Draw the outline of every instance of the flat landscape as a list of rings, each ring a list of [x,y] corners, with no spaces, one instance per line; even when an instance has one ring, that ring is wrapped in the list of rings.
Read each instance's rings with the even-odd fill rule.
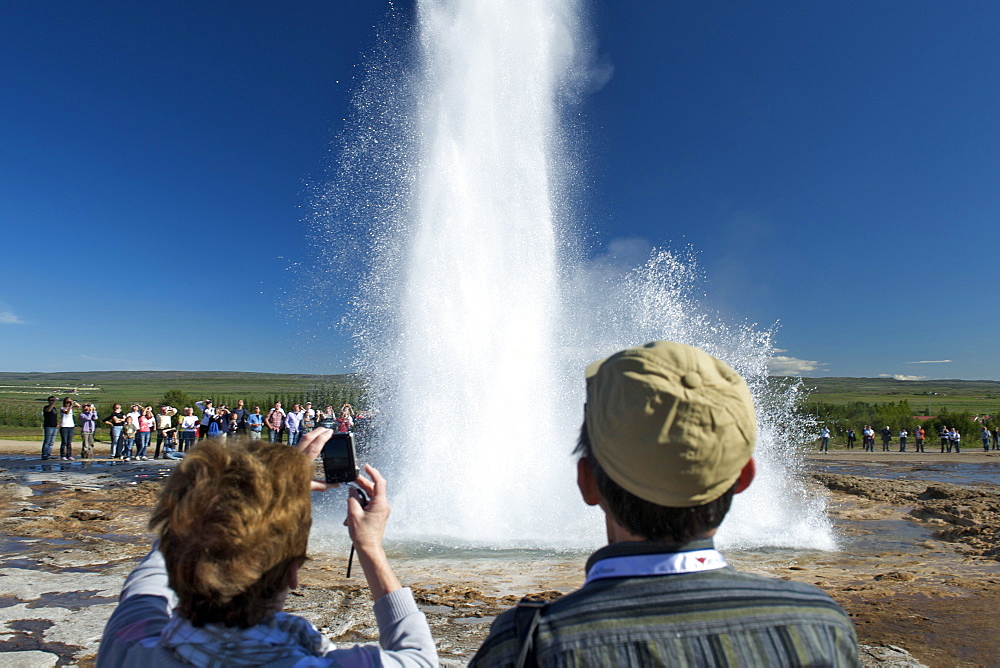
[[[967,411],[973,413],[1000,414],[1000,381],[978,380],[931,380],[905,381],[889,378],[824,377],[824,378],[802,378],[803,386],[811,391],[805,403],[816,402],[843,404],[854,402],[874,403],[908,401],[914,411],[927,411],[926,415],[934,415],[946,408],[950,412]]]

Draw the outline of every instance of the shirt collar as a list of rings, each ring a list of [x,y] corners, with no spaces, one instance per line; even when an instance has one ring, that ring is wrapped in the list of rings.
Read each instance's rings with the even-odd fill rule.
[[[714,541],[711,537],[694,540],[684,544],[657,541],[625,542],[613,543],[601,548],[592,554],[586,563],[585,572],[589,572],[594,564],[601,560],[614,557],[650,554],[666,554],[714,548]]]

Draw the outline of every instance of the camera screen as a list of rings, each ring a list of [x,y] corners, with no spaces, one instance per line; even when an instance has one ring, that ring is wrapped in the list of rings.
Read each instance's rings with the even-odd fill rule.
[[[348,447],[348,441],[345,439],[330,439],[324,446],[322,454],[324,460],[328,460],[333,466],[340,468],[350,467],[352,463]]]
[[[358,475],[354,446],[353,435],[348,434],[337,434],[324,444],[322,453],[325,477],[326,483],[333,483],[348,482],[356,479]]]

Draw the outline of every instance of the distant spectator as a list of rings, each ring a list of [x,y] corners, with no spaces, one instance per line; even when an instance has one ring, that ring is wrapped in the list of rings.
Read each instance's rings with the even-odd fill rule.
[[[281,406],[281,401],[275,403],[268,413],[265,422],[269,430],[269,438],[270,442],[280,443],[282,439],[282,430],[284,426],[285,418],[285,413]]]
[[[341,414],[337,421],[337,431],[343,433],[350,432],[354,424],[352,414],[352,410],[349,404],[345,404],[341,409]]]
[[[957,428],[953,427],[949,433],[949,440],[952,448],[954,448],[955,453],[960,453],[960,449],[961,435]],[[949,452],[952,450],[949,448]]]
[[[821,442],[820,451],[824,451],[828,452],[829,448],[830,434],[830,429],[824,426],[820,432],[820,436]]]
[[[261,438],[264,423],[264,419],[261,414],[259,406],[254,406],[253,410],[254,411],[247,416],[246,423],[250,438],[256,440]]]
[[[49,395],[46,406],[42,408],[43,418],[43,440],[41,452],[41,460],[47,460],[52,458],[52,447],[59,429],[59,410],[56,405],[57,398]]]
[[[234,438],[238,437],[239,433],[240,419],[235,411],[230,411],[228,417],[227,438]]]
[[[161,457],[161,447],[166,437],[166,432],[172,428],[172,417],[178,412],[175,408],[165,405],[161,405],[159,414],[156,417],[157,438],[154,455],[154,459]]]
[[[866,425],[863,431],[864,439],[864,450],[867,451],[874,452],[874,442],[875,434],[874,430],[870,425]]]
[[[942,427],[939,433],[941,444],[941,452],[944,453],[946,448],[949,453],[951,452],[950,429],[946,426],[942,426]]]
[[[226,436],[228,428],[228,419],[229,411],[225,406],[221,406],[210,419],[207,436],[209,438],[220,438]]]
[[[215,411],[212,400],[202,400],[194,402],[196,406],[202,413],[199,427],[198,438],[202,439],[208,436],[211,422],[215,415]]]
[[[172,427],[166,430],[165,429],[162,453],[164,459],[172,459],[170,460],[182,459],[185,455],[177,450],[177,429]]]
[[[336,429],[337,425],[337,417],[332,405],[326,405],[318,417],[318,426],[331,429]]]
[[[112,413],[103,422],[110,427],[110,434],[111,444],[109,456],[115,458],[120,456],[119,450],[122,446],[122,434],[125,422],[125,415],[122,411],[122,405],[119,403],[114,403]]]
[[[312,407],[312,403],[307,401],[303,408],[303,417],[300,429],[301,435],[304,435],[316,427],[316,418],[317,412]]]
[[[90,459],[94,449],[94,434],[96,430],[98,415],[93,405],[89,403],[84,403],[82,409],[80,416],[81,424],[81,457],[84,459]]]
[[[235,416],[236,425],[235,434],[242,435],[246,433],[247,429],[247,422],[246,422],[249,412],[245,407],[245,403],[243,399],[239,399],[235,408],[230,413]]]
[[[126,415],[126,422],[123,431],[123,443],[120,457],[123,461],[132,459],[133,449],[135,442],[136,435],[138,431],[138,424],[137,419],[133,418],[132,412]]]
[[[304,412],[300,405],[296,403],[292,407],[291,411],[285,416],[285,425],[288,436],[287,444],[294,447],[298,442],[300,435],[301,424],[304,416]]]
[[[856,441],[856,434],[854,428],[849,428],[847,434],[847,449],[853,449]]]
[[[156,420],[151,406],[147,406],[143,410],[138,420],[138,430],[136,434],[137,446],[136,459],[145,461],[148,460],[147,452],[153,430],[156,428]]]
[[[881,449],[884,451],[890,451],[890,444],[892,437],[892,431],[888,425],[881,432],[883,448]]]
[[[1000,426],[995,426],[992,431],[992,444],[994,450],[1000,450]]]
[[[922,426],[918,426],[914,432],[915,444],[915,450],[918,452],[925,452],[924,447],[926,431]]]
[[[906,447],[908,435],[908,431],[904,428],[902,428],[899,433],[899,452],[906,452]]]
[[[182,453],[188,452],[193,446],[198,432],[198,428],[200,420],[194,413],[192,407],[184,407],[184,414],[179,422],[180,434],[179,451]]]
[[[990,433],[987,427],[985,425],[981,427],[981,438],[983,445],[984,451],[990,451]]]
[[[61,439],[60,454],[61,460],[72,460],[72,442],[75,431],[75,421],[73,409],[80,407],[78,403],[72,399],[66,398],[61,409],[60,424],[60,433]]]

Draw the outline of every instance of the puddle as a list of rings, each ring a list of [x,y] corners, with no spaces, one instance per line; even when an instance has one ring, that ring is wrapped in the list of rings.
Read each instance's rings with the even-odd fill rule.
[[[854,475],[882,479],[915,480],[923,480],[961,485],[976,485],[983,484],[1000,485],[1000,463],[991,463],[977,464],[954,462],[926,463],[912,464],[904,462],[883,462],[864,464],[853,462],[814,461],[810,463],[810,469],[818,472]]]
[[[42,594],[38,598],[27,603],[26,608],[45,608],[49,607],[62,608],[77,611],[87,607],[95,605],[116,603],[119,596],[97,596],[98,590],[90,590],[86,591],[50,592]]]

